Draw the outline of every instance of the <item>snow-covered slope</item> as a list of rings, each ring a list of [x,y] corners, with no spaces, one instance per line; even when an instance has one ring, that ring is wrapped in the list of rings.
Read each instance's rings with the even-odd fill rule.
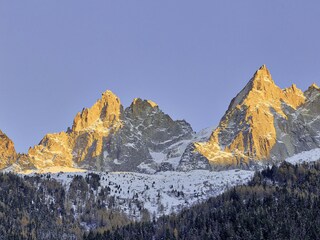
[[[285,161],[286,161],[292,164],[300,164],[306,162],[306,163],[318,161],[320,160],[320,148],[316,148],[309,151],[302,152],[286,159]]]
[[[157,217],[179,211],[183,208],[189,207],[194,204],[204,201],[210,197],[215,196],[234,186],[246,183],[251,179],[254,173],[253,171],[237,170],[233,170],[216,172],[212,172],[204,170],[196,170],[188,172],[176,172],[170,171],[157,173],[152,175],[139,173],[127,172],[109,172],[51,173],[50,177],[56,179],[64,185],[68,189],[74,177],[78,175],[85,177],[93,173],[100,175],[100,186],[94,194],[98,194],[105,187],[110,187],[109,196],[114,196],[114,200],[113,209],[122,211],[135,220],[141,219],[142,214],[142,210],[148,210],[150,217]],[[49,174],[41,175],[41,176],[47,179]]]

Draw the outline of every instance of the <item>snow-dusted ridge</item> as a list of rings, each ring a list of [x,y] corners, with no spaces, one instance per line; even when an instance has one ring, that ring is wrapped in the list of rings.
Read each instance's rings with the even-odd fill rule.
[[[102,187],[111,187],[110,196],[114,196],[115,200],[115,208],[125,213],[132,218],[137,220],[141,218],[141,213],[138,206],[143,209],[147,209],[151,217],[157,218],[163,215],[167,215],[174,212],[178,212],[184,208],[189,207],[197,203],[202,202],[210,197],[216,196],[234,186],[247,183],[252,177],[254,173],[253,171],[237,170],[233,170],[214,172],[203,170],[196,170],[188,172],[178,172],[174,171],[160,172],[151,175],[147,174],[128,172],[85,172],[47,173],[42,175],[45,179],[50,173],[50,177],[55,179],[63,184],[68,190],[73,177],[77,175],[85,176],[90,173],[94,173],[100,175],[100,186],[95,194],[98,194]],[[39,173],[32,173],[28,176],[39,175]]]

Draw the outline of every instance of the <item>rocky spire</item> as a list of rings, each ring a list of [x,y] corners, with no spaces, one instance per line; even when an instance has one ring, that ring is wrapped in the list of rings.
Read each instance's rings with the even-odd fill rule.
[[[139,171],[147,171],[143,166],[148,166],[149,171],[155,171],[157,165],[153,162],[151,152],[164,151],[171,145],[179,141],[190,138],[193,131],[189,124],[184,121],[174,121],[166,114],[161,111],[156,103],[150,100],[143,100],[139,98],[134,99],[131,105],[124,110],[118,97],[110,91],[106,91],[102,96],[92,107],[83,109],[83,112],[77,114],[74,120],[73,127],[66,132],[47,134],[40,143],[29,150],[28,155],[32,165],[39,169],[44,169],[48,167],[83,167],[87,169],[100,171],[104,170]]]
[[[10,138],[0,130],[0,169],[6,167],[11,164],[16,160],[17,156],[16,150],[15,149],[14,144]]]
[[[258,89],[262,85],[266,83],[275,85],[274,80],[273,82],[272,77],[270,73],[270,72],[265,64],[264,64],[256,71],[252,79],[251,80],[253,84],[253,87],[257,87]]]
[[[254,92],[259,91],[263,93],[274,92],[274,89],[279,89],[275,84],[269,71],[266,65],[262,65],[254,74],[253,76],[247,84],[237,95],[231,102],[229,106],[228,111],[230,111],[240,104],[242,104],[248,97],[251,92],[256,91]]]
[[[312,88],[320,90],[318,89],[320,89],[316,83],[314,83],[309,87]]]
[[[32,164],[37,168],[42,168],[56,166],[72,167],[87,159],[98,159],[101,155],[103,151],[103,147],[104,139],[108,137],[113,132],[117,131],[121,126],[121,114],[123,110],[119,99],[115,94],[108,90],[102,94],[102,95],[92,107],[83,109],[82,112],[77,114],[73,122],[72,129],[65,132],[51,134],[47,134],[39,144],[28,150],[28,155]]]
[[[140,98],[135,98],[128,109],[127,108],[127,112],[129,110],[131,111],[133,116],[135,117],[139,116],[142,117],[146,117],[150,112],[159,110],[158,105],[154,102],[150,100],[143,100]]]
[[[318,84],[313,83],[304,93],[307,99],[313,98],[311,97],[319,93],[320,92],[320,88],[316,85]]]
[[[122,106],[118,97],[114,93],[109,90],[103,93],[101,98],[90,108],[84,108],[81,113],[77,114],[74,120],[72,130],[75,131],[80,131],[94,126],[101,125],[101,127],[108,128],[115,124],[115,123],[120,121],[120,117],[122,109]]]
[[[295,109],[305,102],[305,98],[302,92],[294,85],[287,89],[283,90],[275,84],[267,67],[264,65],[259,68],[243,90],[233,99],[225,115],[224,115],[217,128],[212,134],[210,140],[206,143],[200,143],[196,144],[196,149],[214,164],[228,165],[229,164],[238,164],[242,162],[248,163],[249,160],[256,159],[254,160],[269,159],[272,147],[276,144],[277,135],[274,123],[276,115],[282,118],[286,119],[287,117],[284,111],[283,104]]]

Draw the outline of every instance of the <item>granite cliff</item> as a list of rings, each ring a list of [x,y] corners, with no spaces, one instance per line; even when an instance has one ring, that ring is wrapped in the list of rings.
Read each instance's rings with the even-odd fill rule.
[[[179,167],[180,170],[187,170],[194,169],[195,163],[200,162],[207,163],[195,168],[206,169],[212,167],[214,169],[234,167],[239,167],[248,168],[248,167],[270,161],[275,162],[282,161],[286,158],[302,151],[306,151],[320,146],[319,139],[320,124],[319,119],[320,104],[319,100],[320,96],[318,87],[314,84],[304,93],[294,85],[285,89],[281,89],[275,84],[267,67],[264,64],[254,75],[245,87],[231,102],[225,114],[222,118],[218,126],[212,133],[209,140],[204,142],[196,142],[191,144],[184,155],[188,157],[181,159]]]

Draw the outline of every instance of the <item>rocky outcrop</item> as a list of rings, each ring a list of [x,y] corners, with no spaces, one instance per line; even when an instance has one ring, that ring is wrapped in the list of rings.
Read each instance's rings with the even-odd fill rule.
[[[0,130],[0,169],[2,169],[9,166],[13,163],[14,163],[17,158],[18,154],[17,154],[15,149],[14,144],[10,138]]]
[[[42,139],[40,143],[29,150],[28,155],[32,164],[40,169],[42,168],[55,166],[76,167],[82,163],[82,162],[91,160],[93,165],[99,170],[99,160],[103,151],[103,145],[104,139],[118,130],[121,126],[121,120],[120,120],[122,109],[120,101],[111,91],[106,91],[98,101],[90,108],[83,109],[82,112],[77,114],[73,122],[72,128],[65,132],[54,134],[48,134]]]
[[[114,134],[110,140],[106,141],[104,162],[108,164],[108,169],[116,169],[124,171],[129,171],[131,170],[147,172],[156,170],[166,158],[160,159],[157,157],[165,155],[165,151],[172,145],[182,140],[191,138],[192,134],[192,128],[186,121],[173,121],[168,115],[163,113],[155,103],[150,101],[137,98],[132,103],[124,112],[123,117],[123,125],[116,134]]]
[[[288,157],[298,153],[320,147],[320,90],[314,83],[304,94],[306,98],[305,104],[303,104],[295,111],[292,109],[284,106],[287,118],[288,119],[276,118],[275,122],[275,126],[277,133],[277,143],[271,152],[272,159],[275,161],[281,161]]]
[[[200,170],[212,170],[212,166],[210,164],[207,158],[197,151],[194,143],[190,143],[192,144],[189,144],[185,150],[185,151],[181,157],[179,164],[177,168],[178,171],[189,171],[197,169]]]
[[[203,166],[204,159],[199,157],[199,153],[215,169],[233,167],[242,167],[247,168],[268,161],[282,161],[288,156],[320,146],[318,140],[320,127],[319,118],[319,103],[317,98],[319,93],[319,88],[314,84],[304,93],[294,85],[285,89],[280,89],[274,82],[268,69],[263,65],[254,75],[253,77],[245,87],[231,102],[227,111],[221,120],[217,128],[213,131],[209,140],[205,142],[195,142],[190,150],[183,155],[189,156],[190,161],[181,160],[179,167],[181,169],[187,169],[194,165],[194,159],[198,158]]]
[[[163,113],[155,103],[149,100],[135,99],[130,106],[124,110],[118,98],[110,91],[106,91],[102,96],[91,108],[85,109],[75,117],[72,128],[65,132],[54,134],[47,134],[39,144],[29,150],[28,154],[31,164],[40,169],[53,166],[74,167],[79,167],[93,170],[104,171],[129,171],[152,172],[156,171],[161,164],[153,159],[154,153],[161,153],[170,146],[182,140],[191,138],[193,132],[191,127],[186,121],[173,121],[168,115]]]

